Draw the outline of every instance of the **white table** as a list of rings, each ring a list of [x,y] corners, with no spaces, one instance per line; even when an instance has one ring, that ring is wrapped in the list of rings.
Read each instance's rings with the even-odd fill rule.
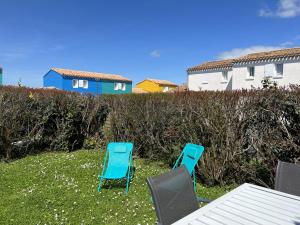
[[[246,224],[244,225],[259,224],[266,225],[271,224],[286,225],[284,224],[295,225],[300,225],[300,197],[269,189],[246,183],[210,203],[178,221],[172,225],[216,225],[220,224],[225,225]]]

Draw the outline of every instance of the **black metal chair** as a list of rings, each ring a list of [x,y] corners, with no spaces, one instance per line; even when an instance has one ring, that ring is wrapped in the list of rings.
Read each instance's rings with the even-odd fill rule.
[[[298,196],[300,196],[300,165],[279,161],[277,167],[275,181],[275,190]]]
[[[198,202],[210,202],[209,200],[202,198],[197,198],[194,191],[193,183],[186,167],[183,165],[171,171],[158,176],[152,177],[147,178],[147,183],[151,192],[158,221],[158,225],[168,225],[173,223],[193,212],[199,208]]]

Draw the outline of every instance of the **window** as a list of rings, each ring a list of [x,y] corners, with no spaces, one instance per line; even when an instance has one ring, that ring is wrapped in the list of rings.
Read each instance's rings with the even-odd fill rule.
[[[248,74],[249,78],[254,78],[255,72],[255,67],[248,67]]]
[[[222,74],[222,81],[226,82],[227,80],[228,82],[228,71],[223,71]]]
[[[88,80],[84,80],[83,83],[83,88],[87,89],[88,87]]]
[[[169,87],[167,86],[166,85],[163,89],[163,92],[168,92],[169,91]]]
[[[77,79],[73,79],[72,82],[73,89],[74,88],[78,88],[78,80]]]
[[[126,84],[124,83],[114,83],[114,90],[120,90],[125,91],[126,89]]]
[[[88,87],[88,80],[79,80],[79,85],[77,85],[81,88],[83,88],[87,89]]]
[[[283,64],[276,64],[276,76],[280,76],[278,77],[283,76]]]
[[[114,90],[118,90],[118,84],[120,83],[114,83]]]
[[[125,91],[126,89],[126,84],[124,83],[122,83],[121,87],[122,85],[122,91]]]

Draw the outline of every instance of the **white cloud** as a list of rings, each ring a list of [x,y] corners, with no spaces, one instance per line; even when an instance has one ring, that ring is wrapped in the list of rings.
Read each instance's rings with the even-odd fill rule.
[[[159,58],[161,56],[161,52],[158,50],[154,50],[150,52],[150,56],[154,58]]]
[[[271,9],[267,6],[264,8],[259,10],[259,16],[264,17],[273,17],[286,18],[290,18],[295,17],[300,15],[300,0],[279,0],[277,4],[277,8],[273,10]]]
[[[276,50],[284,48],[280,46],[251,46],[253,47],[243,48],[237,48],[227,51],[220,53],[218,56],[219,59],[227,59],[240,57],[248,54],[260,52],[262,52]]]
[[[252,46],[245,48],[235,48],[228,51],[220,52],[222,53],[218,54],[217,58],[222,59],[228,59],[235,58],[247,55],[248,54],[262,52],[271,51],[275,50],[282,49],[290,48],[299,47],[299,43],[297,43],[297,40],[300,40],[300,34],[292,39],[273,46],[259,45]]]
[[[286,47],[293,46],[294,44],[294,42],[292,41],[288,41],[281,43],[281,45],[279,46]]]

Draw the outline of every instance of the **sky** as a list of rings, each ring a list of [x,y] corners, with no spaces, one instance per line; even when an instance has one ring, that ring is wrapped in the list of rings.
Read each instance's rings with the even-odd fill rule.
[[[53,67],[108,73],[120,74],[133,80],[134,84],[147,78],[162,79],[170,80],[179,84],[186,82],[187,78],[186,69],[206,61],[236,57],[253,52],[300,46],[300,0],[147,0],[15,0],[0,0],[0,64],[3,69],[3,79],[5,85],[15,85],[20,82],[24,85],[32,87],[42,87],[42,77]]]

